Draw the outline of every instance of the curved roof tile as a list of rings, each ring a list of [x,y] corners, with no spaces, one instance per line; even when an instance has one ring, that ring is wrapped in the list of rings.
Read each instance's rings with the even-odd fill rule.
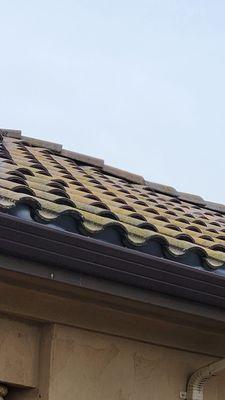
[[[116,244],[131,247],[137,250],[156,254],[161,257],[178,260],[183,263],[206,268],[216,269],[225,267],[225,206],[205,201],[199,196],[179,192],[169,186],[159,184],[146,181],[141,176],[105,165],[103,160],[73,152],[65,150],[58,144],[22,136],[20,131],[15,130],[0,129],[1,141],[0,164],[0,211],[17,215],[17,210],[22,206],[28,208],[30,217],[37,222],[87,235],[95,236],[107,241],[116,240]],[[117,236],[110,235],[113,230]],[[199,264],[195,265],[197,259]]]

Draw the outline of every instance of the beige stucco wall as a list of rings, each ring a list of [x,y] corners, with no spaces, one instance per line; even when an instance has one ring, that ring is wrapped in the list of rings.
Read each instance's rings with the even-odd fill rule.
[[[4,382],[10,382],[16,385],[21,385],[35,387],[38,382],[38,372],[40,344],[40,327],[36,324],[24,321],[15,320],[1,316],[0,321],[0,380]]]
[[[169,400],[179,399],[179,392],[185,388],[188,375],[194,370],[214,360],[212,357],[148,344],[136,341],[63,326],[55,326],[54,335],[54,343],[52,357],[52,377],[50,385],[49,399],[53,400],[106,400]],[[216,378],[209,383],[206,393],[205,400],[221,400],[225,398],[225,388],[224,377]]]
[[[214,322],[205,324],[201,320],[190,323],[190,315],[187,321],[168,318],[146,312],[143,314],[120,308],[94,302],[89,299],[81,300],[75,296],[63,296],[58,293],[51,293],[26,287],[14,286],[0,281],[0,381],[8,385],[9,393],[7,400],[163,400],[179,399],[179,392],[185,390],[188,377],[198,368],[225,356],[225,330],[220,326],[217,330]],[[210,380],[205,393],[205,400],[223,400],[225,396],[225,374]]]

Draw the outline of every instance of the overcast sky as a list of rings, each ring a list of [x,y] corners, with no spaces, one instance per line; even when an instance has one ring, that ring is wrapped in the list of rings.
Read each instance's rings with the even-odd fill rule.
[[[102,158],[108,164],[143,175],[146,179],[173,186],[179,190],[198,194],[209,200],[225,203],[225,5],[225,1],[213,0],[107,0],[14,0],[0,1],[0,127],[21,129],[25,135],[61,143],[68,149]]]

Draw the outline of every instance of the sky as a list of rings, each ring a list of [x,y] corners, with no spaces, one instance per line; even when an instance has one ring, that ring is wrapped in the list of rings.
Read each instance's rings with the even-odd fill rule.
[[[225,203],[225,0],[115,0],[111,1],[97,0],[16,0],[6,1],[0,0],[0,128],[21,129],[24,135],[63,144],[64,148],[105,159],[105,163],[144,176],[146,180],[170,185],[181,191],[200,195],[207,200]]]

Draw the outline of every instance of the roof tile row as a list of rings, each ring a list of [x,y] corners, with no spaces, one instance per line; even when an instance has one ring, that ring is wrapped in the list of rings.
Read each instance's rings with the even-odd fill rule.
[[[12,212],[21,205],[29,207],[31,217],[38,222],[56,224],[62,220],[71,222],[65,229],[77,229],[81,234],[92,235],[103,233],[109,229],[116,231],[120,237],[122,245],[134,247],[145,252],[147,247],[155,243],[162,249],[162,256],[176,259],[185,256],[185,263],[190,254],[196,253],[201,260],[203,266],[213,268],[221,268],[225,266],[225,207],[206,202],[200,197],[185,193],[181,193],[168,186],[147,182],[140,176],[106,166],[102,160],[65,150],[59,145],[22,136],[20,131],[1,130],[2,138],[2,144],[0,156],[0,210],[4,212]]]

